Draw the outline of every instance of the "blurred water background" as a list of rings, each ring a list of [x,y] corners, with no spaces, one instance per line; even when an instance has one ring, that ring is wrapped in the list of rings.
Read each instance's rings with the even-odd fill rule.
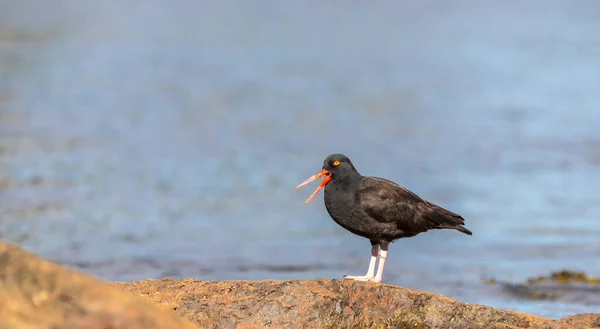
[[[436,292],[466,301],[554,317],[600,310],[597,296],[559,300],[530,300],[508,293],[501,285],[487,284],[481,278],[492,277],[508,282],[521,282],[530,276],[567,268],[600,275],[600,19],[599,1],[275,1],[162,1],[0,0],[0,239],[16,243],[43,256],[109,280],[133,280],[171,276],[204,279],[288,279],[339,278],[346,274],[365,274],[369,256],[370,243],[339,228],[326,214],[320,193],[309,205],[302,204],[314,186],[295,191],[294,186],[320,169],[326,154],[345,152],[363,174],[390,178],[436,203],[464,215],[472,238],[453,231],[436,231],[394,243],[390,248],[384,282]]]

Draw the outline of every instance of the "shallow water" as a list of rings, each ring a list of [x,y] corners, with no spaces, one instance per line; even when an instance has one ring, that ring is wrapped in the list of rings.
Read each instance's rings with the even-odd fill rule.
[[[303,204],[313,186],[294,191],[294,186],[320,169],[324,156],[338,151],[348,154],[362,174],[390,178],[431,200],[465,216],[472,238],[452,231],[436,231],[392,244],[384,277],[385,282],[442,293],[461,300],[554,317],[599,310],[597,303],[577,300],[530,301],[517,298],[496,285],[485,285],[481,279],[488,276],[511,282],[565,268],[600,274],[600,198],[597,191],[600,178],[600,20],[599,1],[562,2],[460,1],[299,2],[292,4],[273,1],[223,2],[56,1],[51,5],[32,0],[23,2],[0,2],[0,238],[109,280],[131,280],[164,276],[206,279],[308,279],[365,273],[369,256],[369,242],[345,232],[327,216],[320,193],[308,206]]]

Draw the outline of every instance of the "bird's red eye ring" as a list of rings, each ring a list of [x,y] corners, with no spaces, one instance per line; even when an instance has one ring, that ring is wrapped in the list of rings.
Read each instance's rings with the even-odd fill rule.
[[[335,160],[332,165],[334,166],[338,166],[340,163],[340,161],[339,160]]]

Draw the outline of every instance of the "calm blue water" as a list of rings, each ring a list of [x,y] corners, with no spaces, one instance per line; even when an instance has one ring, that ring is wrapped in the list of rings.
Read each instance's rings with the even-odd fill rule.
[[[481,278],[492,276],[502,281],[521,282],[527,277],[567,268],[600,275],[600,131],[600,2],[441,1],[292,2],[268,1],[53,1],[22,1],[0,1],[0,237],[45,256],[109,280],[134,280],[169,276],[205,279],[289,279],[338,278],[346,274],[365,274],[369,257],[370,243],[341,229],[327,216],[320,193],[308,206],[303,203],[314,186],[295,191],[294,186],[320,169],[324,156],[337,152],[347,153],[361,173],[393,179],[422,196],[463,215],[474,234],[471,238],[454,231],[436,231],[392,244],[384,276],[385,282],[441,293],[461,300],[554,317],[600,310],[600,306],[576,301],[525,301],[509,295],[498,286],[483,284]]]

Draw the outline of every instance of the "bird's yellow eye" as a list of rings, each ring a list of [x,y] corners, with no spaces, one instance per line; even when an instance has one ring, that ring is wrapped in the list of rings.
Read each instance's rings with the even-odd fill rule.
[[[339,160],[335,160],[332,165],[334,166],[338,166],[340,163],[340,161]]]

